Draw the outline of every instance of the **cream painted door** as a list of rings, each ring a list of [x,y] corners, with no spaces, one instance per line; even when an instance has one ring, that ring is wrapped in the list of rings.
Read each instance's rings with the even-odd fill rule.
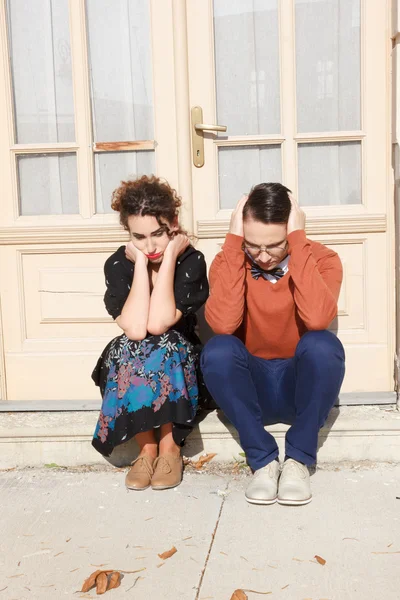
[[[227,125],[227,133],[191,133],[197,145],[204,140],[204,166],[196,166],[199,157],[192,156],[194,217],[201,248],[210,262],[222,243],[228,228],[230,213],[240,196],[259,181],[281,181],[295,193],[307,213],[307,231],[310,237],[327,245],[339,253],[344,265],[344,281],[339,303],[339,317],[332,325],[345,345],[348,366],[343,392],[376,392],[393,390],[394,333],[393,192],[390,164],[390,50],[389,26],[390,4],[387,0],[187,0],[190,105],[202,107],[204,123]]]
[[[104,309],[104,260],[127,239],[110,208],[111,193],[124,178],[155,172],[165,177],[184,194],[190,189],[190,133],[182,102],[187,100],[187,90],[182,89],[180,71],[186,64],[180,49],[182,34],[182,3],[154,0],[0,0],[0,161],[2,192],[0,217],[1,391],[2,400],[19,401],[101,399],[90,375],[101,350],[119,331]],[[185,226],[192,227],[190,203],[185,205],[183,216]],[[178,154],[178,142],[183,147],[187,138],[186,153]]]

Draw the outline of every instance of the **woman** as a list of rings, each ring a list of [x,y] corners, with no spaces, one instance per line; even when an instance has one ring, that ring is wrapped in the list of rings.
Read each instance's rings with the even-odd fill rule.
[[[102,407],[92,444],[103,456],[109,456],[114,447],[135,437],[141,452],[126,477],[126,485],[129,489],[142,490],[150,486],[154,489],[173,488],[181,482],[183,466],[180,449],[192,427],[198,404],[197,368],[200,342],[195,333],[196,319],[195,313],[205,303],[209,292],[204,255],[192,247],[186,234],[179,226],[178,213],[181,202],[176,193],[168,184],[155,177],[144,176],[137,180],[123,182],[113,195],[112,208],[120,213],[120,222],[130,234],[131,241],[117,250],[106,262],[104,268],[107,288],[104,299],[106,308],[124,333],[111,341],[102,353],[92,376],[101,391],[103,399]],[[157,445],[154,428],[160,428],[160,441]]]

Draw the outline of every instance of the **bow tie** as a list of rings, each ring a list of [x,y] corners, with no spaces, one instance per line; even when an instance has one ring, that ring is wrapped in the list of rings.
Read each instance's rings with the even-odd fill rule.
[[[274,277],[278,280],[282,278],[285,274],[285,273],[282,268],[277,267],[268,271],[263,270],[262,268],[257,265],[258,264],[253,263],[251,267],[251,274],[254,279],[258,280],[260,276],[267,280],[269,278],[266,276],[270,275]]]

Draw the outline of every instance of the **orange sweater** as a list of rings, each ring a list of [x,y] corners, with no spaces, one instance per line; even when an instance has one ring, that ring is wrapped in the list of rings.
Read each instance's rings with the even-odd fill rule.
[[[337,305],[342,279],[342,267],[340,259],[336,253],[319,243],[308,240],[303,230],[297,230],[288,235],[289,272],[275,284],[261,277],[257,280],[251,276],[251,262],[241,249],[243,238],[232,234],[228,234],[221,251],[215,258],[210,269],[210,296],[206,303],[205,314],[208,323],[216,334],[235,334],[243,341],[251,354],[267,359],[293,357],[300,337],[308,330],[325,330],[337,314]]]

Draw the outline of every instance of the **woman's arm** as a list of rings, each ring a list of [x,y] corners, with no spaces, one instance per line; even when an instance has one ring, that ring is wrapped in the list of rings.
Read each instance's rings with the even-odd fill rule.
[[[189,243],[188,237],[182,234],[177,234],[170,242],[165,250],[164,255],[151,296],[147,327],[148,332],[153,335],[160,335],[164,333],[179,321],[182,316],[182,312],[176,308],[176,303],[174,291],[174,280],[177,258],[187,247]]]
[[[147,268],[147,259],[145,255],[134,247],[131,241],[127,246],[127,256],[135,263],[134,274],[131,289],[123,307],[121,314],[116,318],[116,322],[121,328],[129,339],[138,341],[146,338],[147,332],[147,324],[149,312],[150,300],[150,289],[149,276]]]

